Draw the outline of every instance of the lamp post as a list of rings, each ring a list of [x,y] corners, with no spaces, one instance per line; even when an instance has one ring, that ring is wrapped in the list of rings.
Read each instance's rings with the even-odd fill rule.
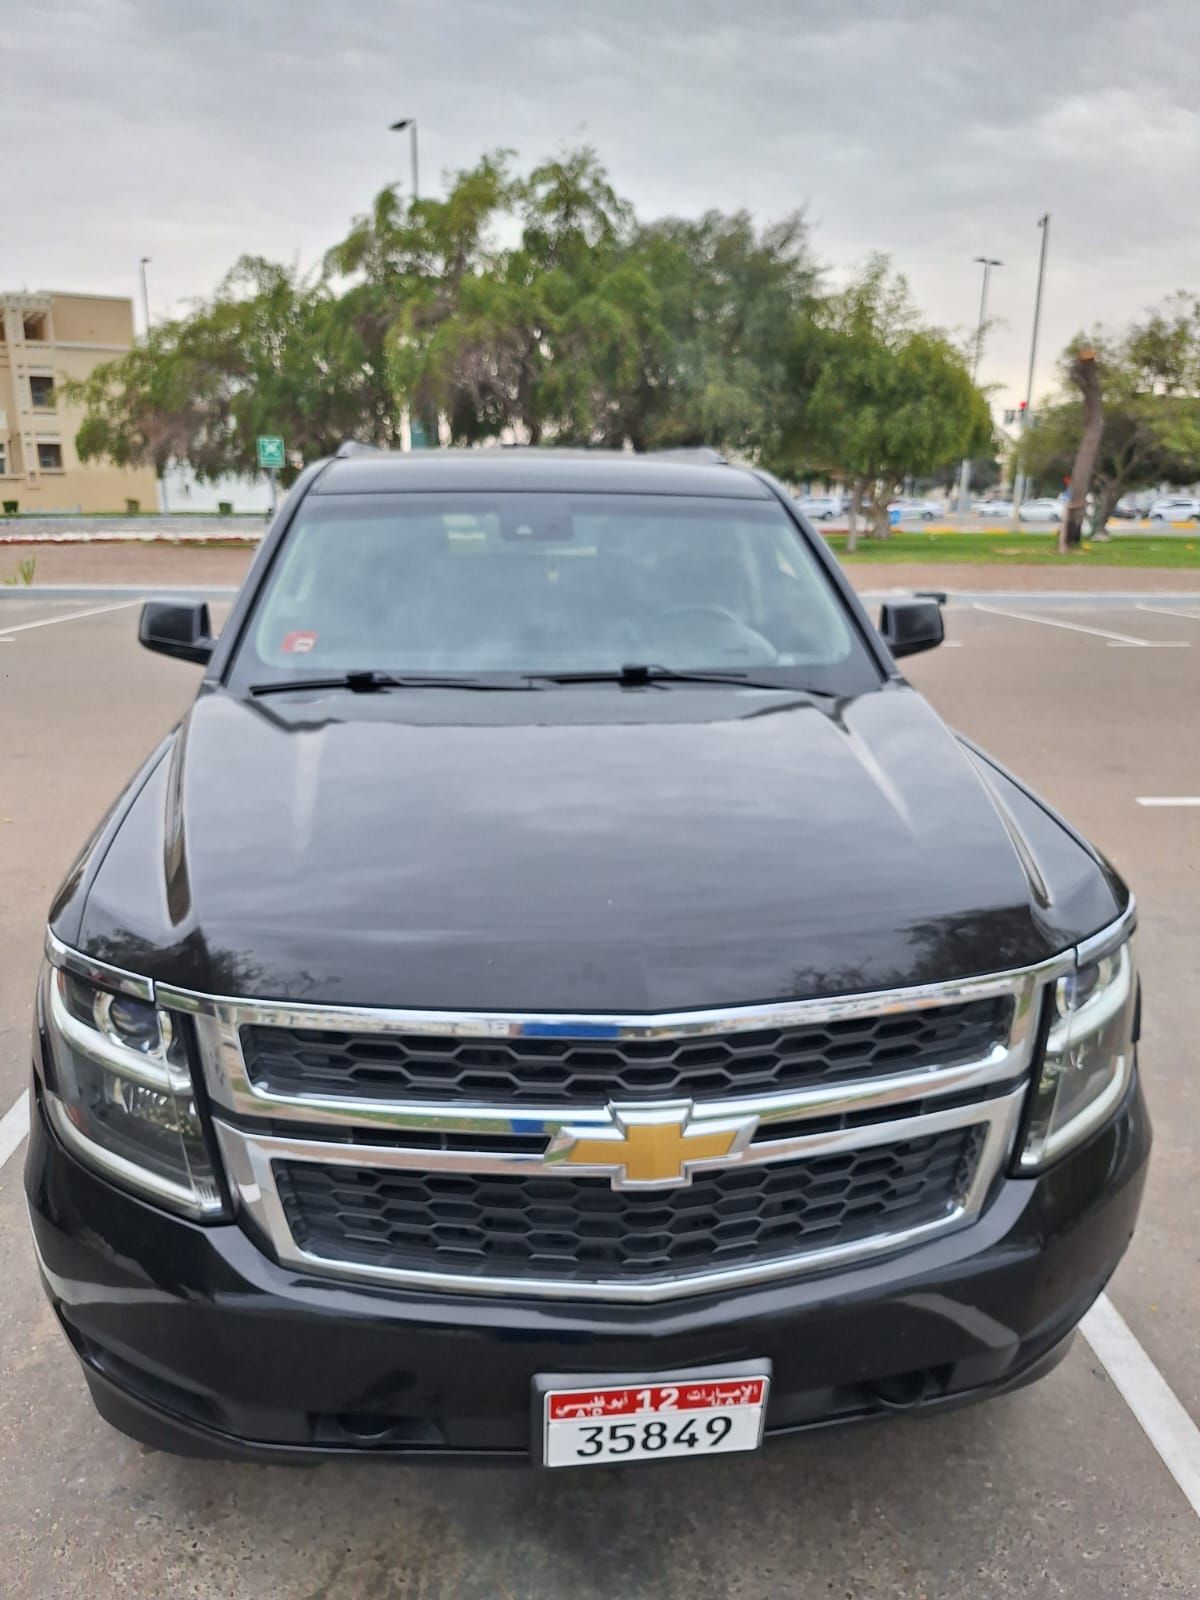
[[[150,320],[146,266],[151,263],[151,258],[143,256],[140,260],[140,275],[142,302],[146,335],[148,336],[150,324]]]
[[[972,370],[972,384],[977,384],[981,359],[986,317],[986,311],[991,268],[1004,265],[999,259],[980,256],[973,259],[983,267],[982,285],[979,318],[976,337]],[[971,464],[969,457],[964,457],[961,465],[958,498],[960,515],[965,515],[969,508],[969,497]]]
[[[416,117],[399,119],[390,126],[390,131],[401,131],[408,129],[410,133],[411,180],[413,201],[419,200],[418,130]]]
[[[1018,469],[1015,475],[1012,520],[1017,525],[1026,484],[1021,456],[1025,431],[1030,424],[1030,417],[1041,309],[1049,230],[1050,214],[1046,213],[1038,219],[1037,225],[1042,234],[1037,280],[1028,372],[1024,406],[1021,411],[1018,429]]]
[[[150,317],[146,268],[151,262],[151,258],[143,256],[139,261],[141,292],[144,322],[144,336],[148,341],[150,329]],[[169,511],[168,497],[164,469],[156,469],[160,503],[159,509],[165,514]]]

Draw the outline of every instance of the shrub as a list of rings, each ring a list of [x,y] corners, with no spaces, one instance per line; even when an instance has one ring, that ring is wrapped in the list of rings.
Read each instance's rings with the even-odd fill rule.
[[[2,580],[5,586],[28,585],[32,584],[36,567],[36,557],[31,556],[23,559],[19,562],[16,574],[6,575]]]

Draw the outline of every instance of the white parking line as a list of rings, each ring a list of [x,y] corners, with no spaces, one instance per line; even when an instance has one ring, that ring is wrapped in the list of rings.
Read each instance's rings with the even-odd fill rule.
[[[1102,1294],[1082,1321],[1081,1332],[1196,1513],[1200,1516],[1200,1431],[1106,1295]]]
[[[1185,611],[1155,604],[1151,605],[1137,601],[1135,609],[1146,612],[1152,615],[1167,615],[1193,621],[1200,622],[1200,611]]]
[[[1135,798],[1137,804],[1144,807],[1200,807],[1200,796],[1140,796]]]
[[[29,1132],[30,1104],[29,1091],[27,1088],[0,1121],[0,1169],[19,1147]]]
[[[1189,641],[1162,641],[1146,639],[1042,616],[1036,616],[975,602],[972,608],[977,611],[1090,635],[1106,639],[1111,647],[1142,648],[1189,648]]]
[[[136,600],[127,600],[120,602],[60,616],[51,617],[9,627],[0,626],[0,642],[7,642],[10,635],[50,625],[82,619],[130,607],[140,602]]]

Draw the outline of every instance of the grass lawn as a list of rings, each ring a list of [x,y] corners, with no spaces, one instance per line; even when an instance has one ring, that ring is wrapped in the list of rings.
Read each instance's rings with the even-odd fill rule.
[[[1057,553],[1055,532],[936,532],[899,530],[884,540],[860,537],[854,554],[846,553],[846,534],[825,534],[830,546],[842,560],[878,563],[953,563],[997,565],[1046,565],[1086,567],[1169,568],[1200,568],[1200,532],[1195,539],[1118,535],[1104,543],[1085,543],[1080,551],[1064,555]]]

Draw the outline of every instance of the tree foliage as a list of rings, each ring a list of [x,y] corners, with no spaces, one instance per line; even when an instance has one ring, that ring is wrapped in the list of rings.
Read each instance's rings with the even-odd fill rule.
[[[802,212],[761,228],[744,212],[640,223],[589,148],[564,153],[521,175],[505,150],[448,177],[444,197],[405,202],[385,188],[311,276],[256,258],[243,258],[210,299],[185,316],[156,326],[144,343],[73,388],[86,413],[78,440],[81,455],[131,464],[187,461],[202,478],[253,469],[256,434],[283,433],[292,459],[314,459],[347,438],[394,444],[405,412],[457,443],[497,438],[647,448],[707,443],[784,470],[821,471],[855,479],[879,510],[905,474],[935,472],[963,450],[987,445],[986,405],[945,335],[920,325],[905,284],[877,257],[846,292],[824,295]]]
[[[350,304],[290,269],[247,256],[226,276],[213,299],[186,317],[155,326],[145,341],[120,358],[97,367],[86,379],[67,386],[68,397],[84,406],[85,417],[76,439],[81,460],[104,457],[120,465],[151,464],[160,472],[169,460],[186,461],[201,479],[256,472],[255,441],[258,434],[284,434],[289,451],[306,460],[328,453],[349,436],[386,444],[395,438],[394,402],[378,346],[358,323]]]
[[[811,319],[793,324],[788,410],[780,445],[781,464],[797,474],[808,471],[850,479],[856,505],[866,503],[877,535],[887,532],[887,508],[908,475],[925,476],[985,447],[992,435],[988,403],[972,381],[964,356],[944,333],[921,325],[904,277],[893,273],[886,258],[876,254],[844,291],[822,302]]]

